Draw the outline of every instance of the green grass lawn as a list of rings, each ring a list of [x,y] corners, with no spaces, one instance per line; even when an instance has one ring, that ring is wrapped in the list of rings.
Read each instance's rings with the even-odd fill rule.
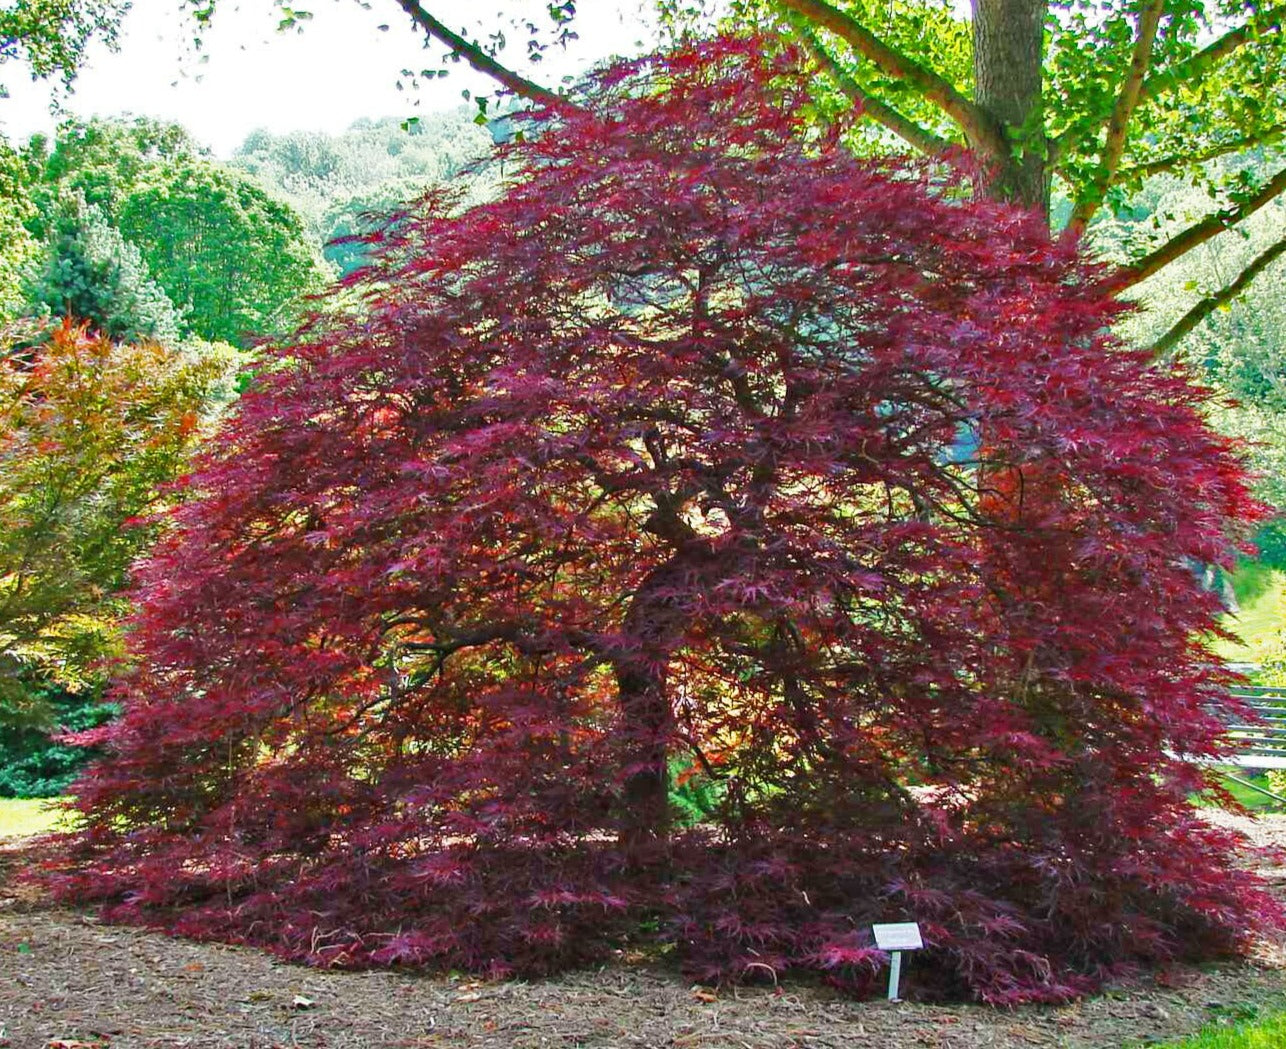
[[[1286,1013],[1280,1013],[1267,1019],[1234,1026],[1209,1026],[1190,1038],[1177,1042],[1167,1043],[1155,1049],[1281,1049],[1286,1046]]]
[[[0,839],[29,837],[58,829],[59,813],[50,806],[55,799],[12,799],[0,798]]]
[[[1249,787],[1226,778],[1222,778],[1221,783],[1237,801],[1253,812],[1282,812],[1283,806],[1267,796]],[[1267,789],[1272,790],[1265,773],[1229,765],[1227,771],[1241,779]],[[1199,806],[1214,806],[1215,800],[1207,795],[1194,798]],[[1280,795],[1282,791],[1273,791]]]
[[[1255,562],[1242,562],[1233,576],[1233,588],[1240,606],[1238,615],[1225,617],[1225,624],[1240,640],[1241,644],[1221,640],[1214,645],[1218,653],[1226,659],[1233,661],[1252,660],[1255,643],[1267,640],[1283,627],[1282,604],[1283,592],[1286,587],[1286,574]]]

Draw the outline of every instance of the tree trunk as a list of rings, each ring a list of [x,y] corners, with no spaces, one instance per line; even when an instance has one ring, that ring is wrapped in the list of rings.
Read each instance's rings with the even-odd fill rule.
[[[990,116],[1002,132],[1001,137],[1012,145],[1008,156],[989,156],[994,166],[986,190],[992,197],[1039,209],[1044,216],[1049,215],[1051,176],[1042,110],[1043,29],[1049,0],[972,0],[974,50],[975,104]]]
[[[616,657],[614,667],[627,738],[626,761],[628,768],[624,783],[621,818],[621,842],[627,853],[636,855],[668,837],[670,826],[668,756],[668,742],[672,727],[672,712],[667,689],[666,661],[682,630],[683,620],[667,591],[679,582],[686,565],[679,556],[654,569],[634,594],[623,624],[623,633],[634,645]]]
[[[667,744],[672,718],[663,670],[642,667],[642,659],[618,666],[616,672],[620,699],[630,739],[626,757],[631,769],[626,775],[623,792],[621,819],[621,844],[628,854],[637,855],[653,844],[665,842],[670,830],[668,756]]]

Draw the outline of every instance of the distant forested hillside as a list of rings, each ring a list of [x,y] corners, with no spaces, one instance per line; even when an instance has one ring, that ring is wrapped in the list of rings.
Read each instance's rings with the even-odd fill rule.
[[[361,252],[352,245],[330,245],[331,240],[360,231],[364,214],[384,212],[420,195],[429,185],[450,179],[484,156],[492,141],[487,129],[475,123],[476,108],[464,107],[406,122],[393,118],[360,120],[340,135],[303,131],[275,135],[263,130],[251,133],[229,162],[257,178],[269,190],[289,203],[302,217],[327,258],[342,275],[358,264]]]

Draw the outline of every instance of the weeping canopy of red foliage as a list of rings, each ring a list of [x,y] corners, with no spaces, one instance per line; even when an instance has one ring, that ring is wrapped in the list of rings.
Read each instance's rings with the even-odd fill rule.
[[[414,964],[529,975],[594,961],[629,943],[666,947],[705,980],[812,971],[861,993],[885,962],[868,937],[871,921],[919,920],[929,947],[914,966],[919,994],[967,995],[998,1003],[1067,999],[1128,965],[1235,951],[1273,908],[1186,802],[1204,774],[1174,755],[1216,755],[1224,674],[1205,647],[1219,608],[1189,566],[1227,560],[1252,505],[1235,451],[1201,421],[1206,393],[1113,342],[1103,277],[1021,211],[970,197],[958,177],[861,161],[807,131],[801,78],[744,43],[717,42],[606,74],[594,112],[550,112],[504,153],[506,184],[494,201],[465,209],[443,192],[392,218],[341,305],[282,347],[202,465],[173,534],[141,569],[134,672],[119,685],[128,709],[104,740],[112,751],[76,788],[88,824],[57,879],[68,898],[104,900],[109,917],[262,946],[319,965]]]

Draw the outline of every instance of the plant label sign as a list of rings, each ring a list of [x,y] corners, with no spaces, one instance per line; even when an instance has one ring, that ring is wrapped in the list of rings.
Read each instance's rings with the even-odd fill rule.
[[[899,989],[902,955],[902,951],[922,949],[923,945],[922,936],[917,922],[901,923],[876,924],[871,927],[878,949],[891,952],[888,997],[888,1001],[899,1001]]]
[[[923,948],[923,941],[918,922],[905,922],[907,923],[875,924],[872,928],[877,948],[881,950],[890,951],[916,950]]]

